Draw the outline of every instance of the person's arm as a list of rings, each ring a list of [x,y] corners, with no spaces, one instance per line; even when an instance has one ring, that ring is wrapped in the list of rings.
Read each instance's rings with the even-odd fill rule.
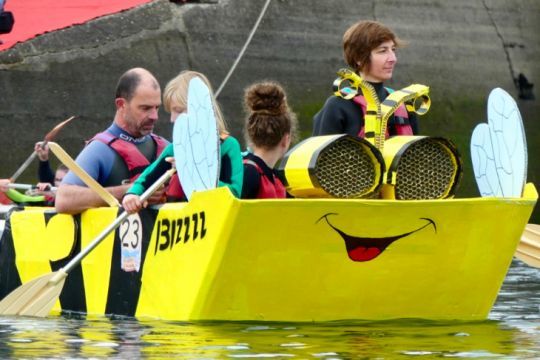
[[[248,164],[244,164],[244,172],[242,190],[242,194],[241,199],[256,199],[259,191],[260,183],[260,176],[261,176],[257,170],[254,165]]]
[[[55,180],[55,176],[50,166],[50,164],[48,160],[42,161],[40,159],[38,169],[38,179],[40,183],[49,183],[54,184]]]
[[[88,209],[97,207],[108,206],[106,202],[91,189],[87,187],[78,185],[61,184],[56,193],[55,207],[57,212],[61,213],[76,214]],[[119,200],[121,200],[126,191],[131,186],[128,184],[104,188]]]
[[[326,102],[323,108],[314,116],[314,123],[313,136],[317,136],[339,134],[348,134],[357,137],[364,122],[363,116],[360,105],[358,105],[351,100],[346,100],[336,96],[331,96]]]
[[[39,158],[38,177],[38,181],[42,183],[49,183],[54,184],[55,176],[50,166],[49,159],[49,148],[46,143],[44,147],[42,141],[35,143],[34,150]]]
[[[228,136],[223,142],[220,147],[221,161],[221,168],[218,186],[228,186],[234,196],[239,198],[242,193],[243,171],[244,171],[242,157],[239,143],[234,137]]]

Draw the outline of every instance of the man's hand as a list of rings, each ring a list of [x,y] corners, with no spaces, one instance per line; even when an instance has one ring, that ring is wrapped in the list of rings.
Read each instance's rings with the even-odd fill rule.
[[[166,161],[172,164],[170,165],[173,167],[175,167],[175,158],[173,157],[166,157],[165,160]]]
[[[44,183],[40,182],[39,184],[38,182],[36,186],[38,190],[42,192],[49,191],[51,190],[52,186],[52,184],[47,182],[48,183]]]

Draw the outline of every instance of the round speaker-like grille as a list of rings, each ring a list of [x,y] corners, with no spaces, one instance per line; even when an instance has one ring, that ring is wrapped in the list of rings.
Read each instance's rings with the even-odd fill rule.
[[[315,171],[315,175],[320,185],[326,192],[335,197],[342,198],[348,198],[361,197],[367,195],[374,190],[379,179],[381,168],[377,169],[378,163],[374,160],[373,156],[368,153],[370,150],[367,146],[348,138],[344,138],[336,141],[322,150],[316,162]]]
[[[446,145],[441,142],[434,139],[424,139],[414,143],[407,148],[399,160],[396,176],[395,195],[397,199],[407,200],[436,199],[442,198],[451,188],[455,179],[457,162],[454,155]]]

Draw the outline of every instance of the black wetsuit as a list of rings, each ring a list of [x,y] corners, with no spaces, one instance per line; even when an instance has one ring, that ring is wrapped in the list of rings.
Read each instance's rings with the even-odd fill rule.
[[[313,118],[313,136],[337,134],[341,134],[345,133],[353,136],[357,136],[364,125],[364,116],[361,107],[352,100],[346,100],[340,97],[332,95],[327,99],[323,107]],[[375,89],[381,102],[387,97],[389,93],[384,87],[382,83],[371,83]],[[414,134],[418,134],[418,123],[416,114],[408,112],[409,122]],[[393,126],[394,120],[393,114],[389,119],[388,124],[388,128],[390,136],[395,135],[395,130]]]

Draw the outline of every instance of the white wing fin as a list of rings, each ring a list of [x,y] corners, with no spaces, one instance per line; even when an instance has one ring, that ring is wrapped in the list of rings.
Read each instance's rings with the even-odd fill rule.
[[[496,88],[490,94],[488,101],[488,124],[482,123],[475,128],[471,140],[471,157],[476,180],[481,196],[514,197],[521,197],[526,180],[527,155],[524,129],[519,111],[515,102],[511,96],[500,88]]]
[[[181,114],[175,122],[173,132],[174,155],[179,178],[186,197],[190,199],[194,191],[200,191],[215,188],[218,182],[219,168],[219,139],[213,105],[209,90],[202,80],[194,77],[189,83],[188,94],[188,109],[187,114]]]
[[[488,123],[481,123],[474,129],[471,141],[471,156],[475,177],[481,196],[501,196],[501,190],[497,175]]]
[[[494,150],[495,162],[500,180],[503,196],[508,197],[521,197],[526,180],[527,156],[525,134],[520,113],[514,100],[510,95],[500,88],[496,88],[490,94],[488,101],[488,121]]]

